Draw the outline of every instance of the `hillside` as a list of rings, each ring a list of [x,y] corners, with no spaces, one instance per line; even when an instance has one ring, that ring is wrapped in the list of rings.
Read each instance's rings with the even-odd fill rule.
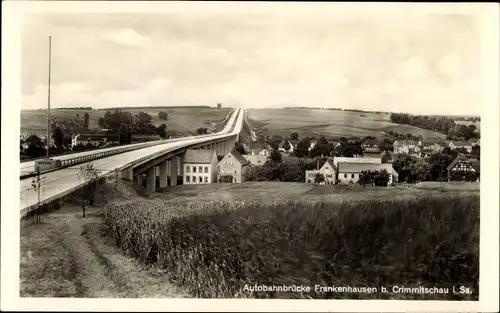
[[[168,131],[181,135],[187,135],[190,133],[195,133],[197,128],[204,127],[212,130],[216,127],[215,123],[222,121],[230,111],[230,108],[219,109],[207,107],[177,107],[155,108],[139,108],[123,108],[122,111],[126,112],[130,112],[134,115],[140,111],[144,111],[151,115],[153,124],[157,126],[163,123],[167,124]],[[28,110],[26,111],[21,111],[21,133],[46,133],[46,110]],[[87,112],[90,116],[89,128],[98,128],[98,121],[100,117],[103,117],[107,110],[64,109],[55,109],[51,111],[51,116],[57,119],[73,118],[78,114],[81,118]],[[158,118],[158,112],[165,111],[168,113],[168,120],[166,121]]]
[[[386,133],[390,131],[401,133],[411,133],[415,135],[421,134],[425,139],[436,138],[445,138],[446,135],[412,126],[396,124],[391,122],[388,113],[355,112],[351,111],[318,110],[302,109],[295,108],[291,109],[250,109],[248,115],[249,121],[254,128],[259,129],[261,134],[266,135],[279,135],[286,136],[293,132],[297,132],[299,137],[324,135],[325,136],[334,139],[341,137],[357,136],[361,137],[372,136],[380,138],[384,138]]]

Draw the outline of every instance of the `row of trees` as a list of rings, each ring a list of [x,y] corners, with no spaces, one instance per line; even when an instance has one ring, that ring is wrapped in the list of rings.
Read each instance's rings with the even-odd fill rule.
[[[442,133],[447,135],[448,139],[455,140],[468,140],[472,138],[479,138],[479,133],[476,132],[476,125],[469,125],[457,124],[453,118],[445,117],[422,116],[418,115],[416,116],[404,113],[393,113],[390,117],[391,121],[394,123],[410,125]]]

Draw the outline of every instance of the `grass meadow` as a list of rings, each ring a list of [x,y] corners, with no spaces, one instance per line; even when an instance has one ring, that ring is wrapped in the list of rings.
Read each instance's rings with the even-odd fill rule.
[[[297,132],[300,137],[324,135],[331,138],[357,136],[361,137],[372,136],[380,138],[384,138],[389,131],[401,133],[411,133],[417,137],[420,133],[425,139],[438,138],[445,138],[445,135],[416,127],[408,125],[404,125],[396,124],[391,122],[388,114],[384,113],[377,113],[342,111],[320,110],[304,109],[251,109],[248,113],[248,118],[251,125],[265,135],[277,135],[288,136],[293,132]]]
[[[479,240],[479,194],[457,194],[427,191],[407,191],[413,197],[397,197],[387,194],[383,197],[341,197],[349,194],[349,190],[328,194],[328,190],[316,191],[324,198],[315,198],[315,188],[299,191],[312,198],[288,199],[283,197],[246,199],[217,200],[204,197],[211,192],[199,190],[203,198],[191,197],[187,190],[184,198],[162,199],[140,199],[108,204],[104,218],[108,236],[121,249],[142,262],[160,269],[168,275],[169,280],[181,285],[194,297],[209,298],[276,298],[379,299],[478,300]],[[304,285],[372,287],[390,286],[450,288],[448,294],[434,294],[303,292],[249,292],[244,290],[244,285]],[[461,285],[474,289],[472,294],[453,294],[452,287]],[[406,191],[391,189],[402,194]],[[238,187],[231,192],[238,193]],[[221,186],[218,193],[225,190]]]
[[[152,116],[152,123],[157,126],[163,123],[165,123],[169,132],[173,132],[180,135],[187,135],[191,133],[195,133],[197,128],[201,127],[205,127],[212,131],[216,126],[210,123],[221,122],[232,109],[226,108],[219,110],[215,108],[203,107],[167,107],[163,108],[123,108],[122,111],[126,112],[130,112],[134,115],[143,110]],[[27,110],[21,112],[21,133],[46,133],[46,110]],[[57,119],[73,118],[78,114],[82,119],[85,113],[89,113],[90,117],[89,128],[97,128],[99,118],[104,116],[107,110],[52,109],[50,114]],[[165,111],[169,114],[167,121],[158,118],[158,112]]]

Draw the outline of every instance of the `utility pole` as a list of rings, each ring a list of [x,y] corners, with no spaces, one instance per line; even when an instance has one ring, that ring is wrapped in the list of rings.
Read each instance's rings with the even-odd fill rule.
[[[47,128],[46,149],[46,153],[47,159],[49,158],[49,154],[50,134],[51,121],[50,114],[50,93],[51,73],[51,36],[49,36],[49,61],[48,82],[48,99],[47,120]]]

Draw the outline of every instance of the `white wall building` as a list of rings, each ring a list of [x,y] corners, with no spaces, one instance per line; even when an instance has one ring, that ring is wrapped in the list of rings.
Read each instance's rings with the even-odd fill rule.
[[[183,184],[202,184],[215,183],[217,178],[217,165],[218,161],[216,151],[207,149],[188,149],[184,155],[183,168]]]
[[[378,170],[380,171],[385,169],[390,175],[388,185],[398,181],[398,174],[393,168],[391,163],[345,163],[341,162],[338,166],[338,184],[346,184],[357,183],[360,177],[362,171],[372,170]]]

